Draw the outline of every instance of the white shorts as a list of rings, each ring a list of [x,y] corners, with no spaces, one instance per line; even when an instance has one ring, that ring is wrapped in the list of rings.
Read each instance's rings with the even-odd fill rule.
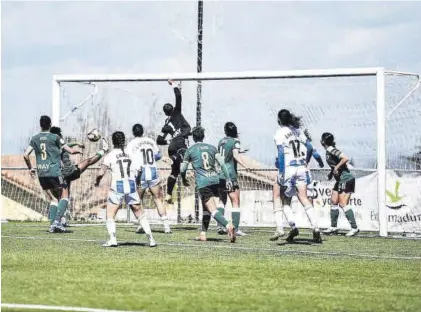
[[[140,204],[140,199],[138,193],[136,192],[128,194],[117,193],[117,192],[110,190],[108,196],[108,202],[109,202],[116,205],[121,205],[124,200],[127,205],[135,205]]]
[[[138,186],[143,189],[151,188],[159,184],[160,182],[159,176],[156,167],[144,167],[139,173],[138,182]]]
[[[307,197],[314,197],[314,184],[312,183],[312,179],[310,171],[306,166],[289,166],[285,168],[284,182],[281,186],[285,187],[284,195],[290,198],[296,195],[296,187],[302,185],[307,185]]]

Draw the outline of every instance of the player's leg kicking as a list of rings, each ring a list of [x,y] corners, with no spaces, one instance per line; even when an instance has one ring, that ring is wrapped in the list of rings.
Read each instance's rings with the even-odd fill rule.
[[[66,182],[68,190],[69,196],[71,192],[71,182],[76,180],[80,178],[80,177],[84,172],[87,168],[97,163],[104,155],[109,150],[109,146],[108,142],[105,138],[101,138],[101,146],[99,151],[93,156],[89,158],[83,160],[76,165],[70,164],[72,165],[67,167],[74,169],[70,171],[65,170],[64,178]],[[61,222],[63,226],[67,226],[67,220],[63,215]]]

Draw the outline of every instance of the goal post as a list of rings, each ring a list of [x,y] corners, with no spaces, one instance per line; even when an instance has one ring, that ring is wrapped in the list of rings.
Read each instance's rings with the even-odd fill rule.
[[[387,149],[387,87],[386,77],[389,75],[411,77],[411,84],[409,89],[415,90],[420,78],[419,74],[393,71],[389,71],[381,67],[368,67],[364,68],[348,68],[314,69],[283,71],[266,71],[179,73],[153,74],[117,74],[103,75],[99,74],[67,75],[54,75],[52,83],[52,120],[54,125],[61,125],[60,116],[64,116],[62,86],[66,84],[79,83],[87,84],[113,86],[122,83],[142,83],[151,85],[151,99],[142,109],[150,109],[149,105],[156,105],[152,98],[157,96],[152,89],[155,83],[162,83],[170,79],[183,82],[183,92],[184,90],[184,83],[200,81],[203,83],[203,92],[206,93],[206,82],[213,83],[220,81],[219,87],[223,83],[247,81],[246,86],[238,88],[240,93],[254,82],[283,81],[289,82],[281,89],[286,93],[291,92],[288,105],[301,105],[291,90],[298,92],[302,81],[308,79],[312,81],[323,82],[335,81],[336,78],[347,78],[352,79],[360,77],[372,77],[376,82],[368,87],[361,83],[366,93],[373,92],[375,99],[367,98],[365,105],[372,105],[367,103],[373,101],[375,121],[367,120],[368,121],[355,120],[355,124],[375,122],[375,168],[364,168],[368,169],[375,169],[376,175],[376,196],[378,231],[380,236],[387,236],[389,231],[388,225],[389,221],[386,193],[388,164]],[[217,112],[211,112],[212,116],[209,115],[209,101],[202,99],[203,110],[197,112],[203,120],[210,119],[214,120],[218,119],[218,123],[222,122],[222,117],[217,116]],[[110,101],[121,102],[121,95],[113,97],[108,93],[96,102],[96,109],[101,113],[101,105]],[[283,108],[284,103],[281,97],[278,102],[273,99],[278,93],[278,89],[274,84],[268,92],[279,108]],[[130,90],[131,95],[126,95],[136,99],[134,105],[144,105],[142,95]],[[247,177],[250,184],[265,185],[265,191],[269,191],[268,183],[261,180],[253,180],[255,177]],[[401,100],[406,100],[405,96],[412,96],[405,86],[402,96],[394,102],[393,107]],[[87,94],[83,94],[78,101],[72,103],[73,109],[77,110],[77,105]],[[323,108],[323,101],[315,99],[319,106]],[[161,111],[160,105],[152,108],[156,111]],[[264,103],[260,103],[262,109],[268,110],[273,108],[263,107]],[[338,88],[337,97],[341,98],[340,87]],[[191,106],[192,100],[183,100],[183,102],[189,101],[189,104],[182,104]],[[270,119],[268,123],[276,123],[276,119]],[[311,110],[306,118],[311,121]],[[230,96],[230,91],[227,87],[226,97]],[[321,133],[312,133],[316,137],[320,137]],[[212,143],[216,144],[216,137],[212,137]],[[329,109],[336,107],[329,102]],[[242,138],[242,142],[246,143],[247,138]],[[344,81],[344,85],[353,82]],[[336,85],[340,85],[343,81],[339,81]],[[233,118],[229,113],[226,117]],[[294,86],[288,89],[288,84]],[[207,94],[212,97],[212,91]],[[355,107],[356,111],[362,107]],[[111,105],[120,105],[115,102]],[[127,101],[127,96],[122,101]],[[246,118],[252,119],[252,115]],[[120,87],[120,91],[125,89]],[[365,116],[362,111],[361,116]]]

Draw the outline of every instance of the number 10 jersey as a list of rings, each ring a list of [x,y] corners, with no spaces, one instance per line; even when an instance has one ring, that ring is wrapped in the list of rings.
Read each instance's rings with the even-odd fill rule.
[[[128,143],[127,148],[128,152],[133,163],[133,167],[138,172],[136,173],[141,175],[139,180],[141,184],[142,188],[147,187],[151,187],[155,185],[159,182],[159,178],[158,171],[156,166],[155,155],[159,154],[159,149],[157,145],[153,139],[148,137],[136,137]]]

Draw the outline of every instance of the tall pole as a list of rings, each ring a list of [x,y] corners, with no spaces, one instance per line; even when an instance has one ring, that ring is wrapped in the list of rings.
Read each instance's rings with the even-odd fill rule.
[[[203,0],[198,0],[198,14],[197,23],[198,27],[197,38],[197,73],[202,73],[202,63],[203,41]],[[202,102],[201,104],[202,96],[202,83],[199,79],[197,82],[197,96],[196,119],[196,126],[201,126],[201,110]],[[195,217],[196,221],[199,221],[199,202],[198,191],[196,187],[195,194]]]

